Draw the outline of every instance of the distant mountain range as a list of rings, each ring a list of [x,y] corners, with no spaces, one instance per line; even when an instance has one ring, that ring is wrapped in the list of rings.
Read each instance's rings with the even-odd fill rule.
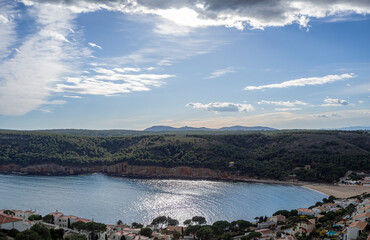
[[[153,126],[143,130],[146,131],[154,132],[171,131],[263,131],[276,130],[278,129],[268,127],[258,126],[248,127],[240,126],[224,127],[216,129],[202,127],[200,128],[190,127],[186,126],[178,128],[173,127],[169,126]]]
[[[338,130],[353,131],[363,130],[367,131],[365,130],[369,131],[370,130],[370,126],[350,126],[352,127],[347,127],[339,128]]]

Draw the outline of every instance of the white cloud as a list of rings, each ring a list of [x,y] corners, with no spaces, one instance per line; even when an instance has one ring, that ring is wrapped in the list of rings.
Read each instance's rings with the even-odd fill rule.
[[[81,96],[73,95],[65,95],[62,97],[68,98],[81,99],[82,97]]]
[[[164,84],[162,80],[173,77],[175,75],[163,74],[122,74],[123,69],[126,71],[133,71],[133,69],[118,68],[111,69],[97,68],[93,70],[98,74],[89,76],[83,75],[79,77],[70,77],[66,79],[66,83],[59,83],[54,90],[56,92],[69,92],[81,94],[99,95],[110,96],[118,94],[127,93],[138,91],[149,91],[153,87],[158,87]]]
[[[123,73],[130,72],[140,72],[141,70],[141,68],[136,68],[127,67],[123,68],[114,68],[113,70],[117,72]]]
[[[340,115],[336,113],[331,113],[333,114],[325,114],[313,115],[314,118],[338,118],[342,117]]]
[[[235,71],[233,67],[228,67],[226,68],[217,70],[211,73],[206,79],[208,79],[217,78],[222,76],[228,73],[234,73]]]
[[[90,45],[92,47],[93,47],[97,48],[102,49],[102,47],[94,43],[90,42],[87,44]]]
[[[269,88],[279,88],[296,87],[300,86],[317,85],[321,85],[326,83],[330,83],[341,80],[349,79],[354,77],[354,73],[344,73],[346,74],[336,75],[329,75],[321,77],[302,78],[293,80],[285,81],[280,83],[264,85],[256,86],[248,86],[243,89],[245,90],[259,90]]]
[[[276,111],[295,111],[302,110],[302,108],[275,108]]]
[[[280,106],[295,107],[293,106],[300,105],[305,106],[309,104],[301,101],[299,101],[297,100],[293,102],[287,101],[270,101],[262,100],[257,103],[259,104],[268,104]]]
[[[343,16],[354,14],[370,14],[370,4],[368,1],[358,0],[347,1],[343,0],[321,0],[323,1],[309,0],[304,1],[298,0],[264,1],[244,1],[240,0],[236,1],[214,0],[164,1],[154,1],[132,0],[128,1],[116,0],[105,1],[93,0],[58,1],[50,0],[22,0],[26,4],[31,5],[35,3],[63,4],[76,13],[96,11],[103,9],[111,11],[119,11],[124,13],[148,15],[158,16],[162,19],[159,23],[156,31],[160,33],[171,34],[182,34],[191,28],[195,28],[215,26],[233,27],[241,30],[246,28],[257,29],[262,29],[268,27],[279,27],[297,23],[301,27],[308,28],[311,17],[315,19],[325,18],[338,15]],[[167,26],[163,23],[164,19],[174,25],[181,27],[177,29],[171,26],[169,31]]]
[[[254,107],[250,104],[233,103],[227,102],[212,102],[207,104],[197,103],[190,103],[186,104],[187,107],[191,107],[195,109],[199,109],[204,110],[218,112],[246,112],[255,111]]]
[[[323,106],[344,106],[349,104],[348,101],[340,99],[334,99],[327,97],[324,101],[325,104],[320,105]]]

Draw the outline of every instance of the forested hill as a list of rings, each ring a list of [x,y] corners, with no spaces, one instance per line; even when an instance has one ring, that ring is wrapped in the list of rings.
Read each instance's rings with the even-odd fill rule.
[[[170,135],[123,137],[90,137],[38,132],[0,131],[0,165],[15,164],[27,166],[45,163],[55,163],[61,165],[85,166],[90,165],[110,165],[121,162],[126,162],[132,165],[159,166],[168,167],[180,166],[201,167],[226,171],[232,171],[236,174],[266,178],[281,179],[286,179],[288,175],[294,174],[301,180],[332,182],[349,170],[357,170],[370,171],[370,134],[366,132],[320,131],[284,131],[249,133],[230,135],[192,135],[182,136]],[[311,170],[295,169],[306,165],[311,165]],[[235,162],[234,166],[230,168],[230,162]]]

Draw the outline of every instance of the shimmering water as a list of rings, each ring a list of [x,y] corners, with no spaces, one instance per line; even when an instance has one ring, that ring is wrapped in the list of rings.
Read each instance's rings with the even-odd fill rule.
[[[66,214],[71,214],[106,223],[114,223],[120,219],[125,223],[137,222],[148,223],[154,218],[160,215],[166,215],[182,221],[196,215],[205,216],[210,223],[219,220],[235,220],[239,219],[252,220],[257,216],[268,216],[280,209],[290,209],[309,206],[327,196],[326,195],[297,186],[265,184],[206,181],[133,179],[113,177],[97,174],[78,176],[38,176],[0,175],[0,209],[20,209],[24,210],[35,209],[43,215],[53,211],[58,210]]]

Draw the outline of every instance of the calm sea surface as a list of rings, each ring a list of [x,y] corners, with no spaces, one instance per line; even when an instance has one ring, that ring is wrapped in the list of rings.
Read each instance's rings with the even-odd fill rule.
[[[43,215],[56,210],[105,223],[114,223],[120,219],[125,223],[137,222],[148,223],[154,218],[160,215],[166,215],[179,220],[181,222],[195,215],[205,216],[210,223],[219,220],[235,220],[239,219],[252,220],[255,216],[270,215],[280,209],[292,209],[300,207],[307,207],[327,196],[301,187],[281,185],[208,181],[172,180],[149,180],[112,177],[98,174],[79,176],[38,176],[0,175],[0,209],[36,209],[38,213]]]

